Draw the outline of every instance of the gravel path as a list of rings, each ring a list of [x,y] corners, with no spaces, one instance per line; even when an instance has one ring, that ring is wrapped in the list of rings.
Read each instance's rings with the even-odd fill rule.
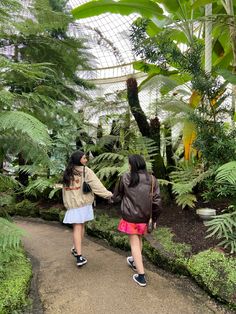
[[[70,252],[72,234],[70,229],[62,226],[58,223],[48,223],[38,220],[30,220],[18,218],[15,223],[27,231],[27,235],[24,239],[24,246],[32,260],[34,267],[34,284],[37,288],[43,309],[34,307],[33,314],[78,314],[155,314],[191,314],[226,313],[224,309],[219,308],[207,295],[197,288],[189,288],[184,279],[167,277],[158,272],[146,271],[148,283],[147,287],[139,287],[132,279],[133,271],[127,266],[125,257],[86,237],[84,243],[84,254],[88,260],[87,264],[81,268],[76,267],[75,259]]]

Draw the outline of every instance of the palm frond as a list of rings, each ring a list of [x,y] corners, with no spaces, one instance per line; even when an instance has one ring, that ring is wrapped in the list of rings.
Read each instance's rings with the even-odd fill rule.
[[[219,183],[225,183],[227,182],[233,185],[236,185],[236,161],[232,161],[223,165],[217,169],[216,173],[217,173],[216,177],[216,181]]]
[[[206,221],[204,224],[208,227],[207,231],[208,235],[206,236],[207,238],[212,237],[223,240],[218,244],[226,248],[230,248],[230,252],[232,253],[236,253],[236,211],[233,211],[235,212],[222,214],[214,217],[209,221]]]

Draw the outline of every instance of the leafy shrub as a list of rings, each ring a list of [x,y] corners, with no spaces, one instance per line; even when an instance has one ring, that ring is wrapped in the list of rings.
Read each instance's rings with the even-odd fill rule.
[[[236,260],[233,258],[228,258],[223,254],[219,252],[212,250],[206,250],[208,251],[201,252],[191,258],[188,263],[188,267],[190,274],[194,277],[197,282],[205,287],[212,295],[217,297],[222,300],[225,300],[231,304],[236,308],[236,293],[235,295],[236,287]]]
[[[166,251],[174,253],[176,257],[182,258],[180,257],[185,257],[190,254],[191,250],[191,246],[185,243],[178,243],[174,241],[173,240],[174,234],[169,228],[163,227],[158,227],[153,233],[154,238],[160,242]]]
[[[33,203],[26,199],[15,205],[15,214],[22,216],[26,216],[37,217],[39,214],[39,210],[36,203]]]
[[[5,314],[22,313],[22,308],[28,305],[29,301],[27,296],[28,294],[29,285],[32,274],[31,264],[30,263],[21,249],[14,250],[8,249],[8,251],[3,254],[0,251],[0,314]]]
[[[7,219],[0,218],[0,314],[10,314],[14,313],[20,309],[27,304],[27,293],[30,280],[32,273],[30,264],[25,255],[20,247],[21,238],[24,233],[24,231],[19,228],[14,224],[6,220]]]

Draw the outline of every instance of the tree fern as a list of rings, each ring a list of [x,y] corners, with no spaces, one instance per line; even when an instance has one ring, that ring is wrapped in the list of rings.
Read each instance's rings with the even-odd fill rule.
[[[51,141],[46,127],[42,123],[32,116],[23,112],[12,111],[12,112],[8,111],[10,112],[4,112],[0,113],[0,130],[4,131],[9,130],[14,130],[18,132],[21,132],[25,134],[31,139],[33,143],[35,143],[39,145],[49,145]]]
[[[43,179],[42,177],[35,180],[32,180],[29,184],[24,190],[24,194],[26,195],[30,195],[36,197],[43,194],[43,192],[49,189],[50,191],[54,189],[54,185],[58,182],[58,178],[54,177],[50,179],[44,178]]]

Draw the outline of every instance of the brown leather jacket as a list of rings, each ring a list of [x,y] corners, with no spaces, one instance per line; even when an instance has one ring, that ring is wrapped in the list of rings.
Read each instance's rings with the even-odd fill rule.
[[[139,223],[146,223],[149,221],[151,210],[152,208],[152,217],[154,222],[156,222],[162,210],[159,186],[156,178],[153,176],[153,195],[151,192],[151,182],[152,180],[150,175],[140,170],[139,175],[140,180],[138,185],[134,187],[129,187],[130,173],[126,173],[120,178],[119,182],[116,187],[112,198],[114,202],[121,200],[121,210],[122,218],[128,222]]]

